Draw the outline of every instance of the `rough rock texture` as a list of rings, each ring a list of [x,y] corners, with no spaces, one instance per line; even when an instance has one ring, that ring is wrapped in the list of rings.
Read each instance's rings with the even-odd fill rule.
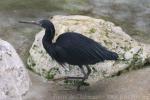
[[[24,65],[23,64],[20,58],[13,47],[7,42],[0,39],[0,100],[22,100],[22,98],[21,96],[26,93],[29,89],[29,85],[30,81],[29,77]]]
[[[135,69],[140,67],[146,63],[147,63],[149,58],[148,54],[149,48],[150,46],[146,46],[143,44],[139,43],[133,39],[123,31],[120,27],[116,26],[112,23],[101,19],[97,19],[85,16],[81,16],[77,15],[75,16],[55,16],[50,20],[54,23],[56,30],[56,35],[55,39],[62,33],[70,31],[78,32],[84,35],[93,39],[109,49],[110,50],[117,52],[119,54],[119,58],[118,61],[106,61],[103,63],[98,63],[94,65],[91,66],[92,70],[92,73],[89,78],[88,81],[93,82],[91,81],[95,82],[96,80],[111,76],[116,74],[121,71],[125,70]],[[63,68],[54,61],[51,58],[45,51],[43,48],[42,43],[41,41],[44,34],[44,30],[43,30],[37,34],[35,38],[35,40],[30,50],[30,56],[28,60],[28,64],[30,69],[48,79],[53,79],[54,77],[65,76],[75,76],[79,75],[80,76],[82,75],[79,68],[69,65],[67,65],[71,67],[65,67],[66,69]]]

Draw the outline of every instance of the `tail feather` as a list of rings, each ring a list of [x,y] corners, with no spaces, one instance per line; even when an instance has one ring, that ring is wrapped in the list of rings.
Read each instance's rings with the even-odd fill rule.
[[[98,46],[96,46],[95,51],[99,52],[97,54],[100,56],[98,57],[104,60],[117,60],[118,56],[118,54],[114,52],[110,51],[104,47],[100,45]]]
[[[118,54],[114,52],[108,51],[106,51],[105,54],[106,55],[108,56],[105,56],[105,60],[117,60],[118,58]]]

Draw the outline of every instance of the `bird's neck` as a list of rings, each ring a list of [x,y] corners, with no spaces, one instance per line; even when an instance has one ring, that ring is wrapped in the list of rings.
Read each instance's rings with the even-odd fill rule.
[[[43,41],[46,42],[51,43],[52,45],[52,41],[54,37],[55,33],[54,34],[55,30],[54,32],[53,30],[49,28],[50,29],[46,29],[45,32],[45,34],[43,38]]]
[[[48,53],[52,56],[51,54],[53,53],[53,45],[52,41],[54,37],[55,33],[54,34],[55,30],[50,29],[46,29],[45,32],[45,34],[42,40],[43,46]]]

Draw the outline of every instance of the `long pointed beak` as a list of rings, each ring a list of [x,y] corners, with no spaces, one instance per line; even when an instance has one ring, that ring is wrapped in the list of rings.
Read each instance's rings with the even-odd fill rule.
[[[40,25],[41,24],[37,21],[19,21],[19,23],[32,24],[36,25]]]

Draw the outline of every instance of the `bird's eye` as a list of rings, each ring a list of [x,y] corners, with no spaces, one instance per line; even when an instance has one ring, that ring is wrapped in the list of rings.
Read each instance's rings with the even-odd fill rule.
[[[39,23],[40,26],[42,26],[42,23]]]

